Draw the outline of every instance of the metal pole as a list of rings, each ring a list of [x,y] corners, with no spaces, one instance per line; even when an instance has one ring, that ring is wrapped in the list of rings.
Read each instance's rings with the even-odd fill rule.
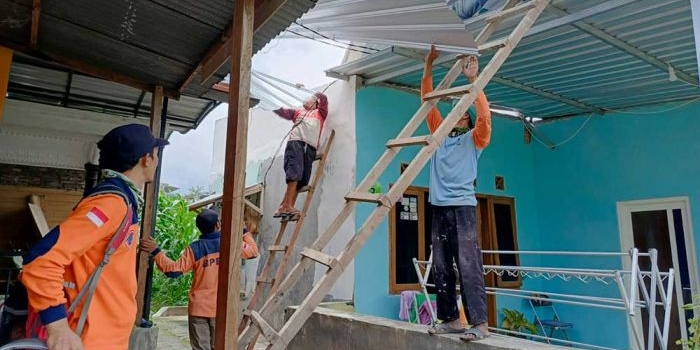
[[[501,254],[524,255],[559,255],[568,256],[572,255],[577,256],[589,256],[612,257],[618,257],[628,255],[628,253],[616,252],[583,252],[561,251],[512,251],[490,250],[482,250],[482,254]],[[645,256],[648,254],[642,253],[638,256]]]
[[[497,295],[513,297],[527,299],[543,301],[548,301],[566,304],[581,306],[586,306],[606,309],[621,310],[627,309],[623,306],[614,306],[610,305],[594,304],[581,302],[562,300],[560,299],[546,298],[530,297],[518,294],[506,293],[497,293],[487,288],[486,294],[493,295]]]
[[[668,343],[669,330],[671,311],[672,306],[673,308],[672,301],[673,291],[675,283],[674,275],[675,271],[671,268],[669,271],[668,285],[666,297],[665,316],[664,322],[663,343],[666,344]]]
[[[426,300],[431,317],[431,326],[437,322],[437,317],[434,310],[433,311],[432,305],[429,294],[426,287],[427,280],[428,279],[421,275],[420,271],[419,264],[416,258],[413,258],[414,266],[416,272],[418,277],[422,292],[426,298]],[[430,267],[431,266],[427,265],[426,270],[425,276],[429,276]]]
[[[628,303],[629,315],[634,316],[636,311],[635,308],[635,303],[637,299],[637,281],[638,259],[638,255],[639,253],[637,248],[631,248],[632,260],[632,264],[631,271],[632,269],[629,297],[630,295],[629,305]]]
[[[153,257],[149,257],[148,262],[148,267],[146,273],[145,289],[141,321],[139,326],[143,328],[150,328],[154,324],[150,320],[152,294],[153,268],[154,262]],[[166,134],[168,106],[168,98],[163,96],[163,103],[160,128],[159,133],[159,138],[165,138]],[[156,189],[156,197],[158,196],[160,184],[163,150],[162,147],[158,149],[159,162],[153,184]],[[155,237],[157,233],[156,227],[158,206],[158,197],[154,199],[153,221],[154,228],[152,231],[152,236]]]
[[[647,348],[650,350],[654,350],[656,335],[656,328],[658,327],[658,323],[656,319],[656,307],[655,305],[657,292],[656,287],[658,268],[658,253],[656,249],[649,249],[652,273],[651,278],[650,296],[649,305],[647,306],[649,318],[648,323]],[[661,344],[662,350],[666,350],[665,344]]]
[[[635,322],[634,323],[635,318],[634,314],[629,314],[629,317],[627,318],[629,325],[632,330],[633,334],[638,350],[643,350],[644,348],[642,342],[641,336],[640,336],[637,328]],[[624,299],[628,301],[629,306],[629,301],[627,293],[624,286],[624,282],[620,273],[618,272],[616,275],[616,279],[618,283],[618,287],[621,294]]]

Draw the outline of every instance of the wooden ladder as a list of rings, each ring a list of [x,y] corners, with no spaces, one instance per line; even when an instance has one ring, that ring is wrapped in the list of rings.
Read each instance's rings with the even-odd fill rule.
[[[509,0],[500,11],[485,15],[487,23],[475,40],[479,48],[496,48],[497,51],[472,84],[450,88],[459,75],[467,57],[458,55],[454,64],[433,92],[425,96],[422,105],[396,138],[387,142],[385,151],[356,189],[345,196],[346,204],[327,229],[312,245],[301,252],[301,258],[259,311],[250,311],[250,319],[252,323],[243,328],[238,339],[238,348],[242,349],[255,340],[260,332],[269,342],[268,350],[283,350],[290,343],[345,269],[349,265],[377,227],[387,215],[450,132],[505,61],[551,0],[532,0],[519,4],[521,0]],[[326,266],[327,270],[296,310],[287,320],[280,330],[274,329],[266,319],[284,313],[284,296],[295,284],[316,263]],[[359,230],[338,256],[327,255],[323,250],[351,214],[359,201],[377,205]],[[423,146],[386,194],[369,193],[369,189],[380,177],[403,146]],[[464,94],[432,135],[412,136],[441,97]],[[520,22],[506,38],[486,43],[504,18],[522,16]]]
[[[318,162],[312,178],[310,184],[300,189],[300,193],[307,193],[303,206],[298,217],[293,220],[282,218],[280,227],[277,234],[274,239],[273,244],[267,247],[269,254],[262,270],[256,281],[256,287],[252,295],[239,325],[239,334],[250,324],[252,312],[255,311],[257,301],[264,293],[268,286],[270,287],[270,296],[276,292],[282,277],[285,272],[287,263],[292,254],[297,239],[301,231],[306,214],[310,207],[317,187],[324,172],[324,168],[335,136],[335,130],[331,130],[330,134],[321,152],[317,154],[316,159]],[[286,244],[281,244],[285,233],[290,222],[295,222],[292,233]],[[285,252],[281,260],[273,277],[271,279],[272,271],[272,266],[276,259],[276,253]],[[253,349],[257,338],[257,334],[249,345],[249,350]]]

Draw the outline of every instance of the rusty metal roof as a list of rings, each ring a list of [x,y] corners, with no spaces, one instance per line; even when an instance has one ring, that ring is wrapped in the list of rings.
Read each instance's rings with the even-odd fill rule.
[[[218,103],[228,98],[211,89],[213,85],[223,80],[230,70],[230,64],[226,62],[209,78],[204,81],[197,68],[214,47],[221,43],[229,28],[235,1],[228,0],[42,0],[40,6],[36,47],[31,46],[33,0],[0,0],[0,45],[7,46],[28,55],[15,55],[21,59],[13,64],[8,97],[118,114],[140,117],[150,109],[150,93],[141,93],[140,82],[147,86],[163,85],[166,90],[181,96],[178,101],[171,99],[169,106],[170,121],[184,128],[192,128]],[[315,5],[316,0],[257,0],[256,9],[271,3],[278,7],[277,11],[268,11],[269,18],[257,25],[253,41],[255,53],[263,47],[304,13]],[[77,66],[89,67],[80,74],[71,69]],[[70,89],[68,99],[64,95],[69,85]]]

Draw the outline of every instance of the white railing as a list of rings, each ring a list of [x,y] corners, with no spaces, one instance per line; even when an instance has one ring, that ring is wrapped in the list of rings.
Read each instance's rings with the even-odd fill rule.
[[[667,350],[674,283],[674,269],[664,272],[658,270],[658,252],[654,248],[645,253],[641,253],[634,247],[628,253],[608,252],[526,251],[506,251],[484,250],[482,254],[505,254],[520,255],[596,257],[606,257],[630,259],[630,269],[598,269],[551,267],[484,265],[484,274],[492,273],[501,276],[505,274],[515,277],[551,280],[573,281],[601,283],[607,285],[616,283],[619,293],[619,297],[606,297],[527,290],[486,287],[486,294],[550,302],[554,304],[563,304],[597,308],[619,310],[625,313],[629,326],[633,333],[634,347],[639,350],[654,350],[657,344],[661,350]],[[428,309],[433,323],[437,321],[437,315],[429,299],[427,287],[435,287],[428,282],[432,266],[432,252],[428,261],[413,260],[422,293],[426,296]],[[550,337],[543,331],[544,336],[493,328],[497,332],[525,336],[533,339],[578,346],[587,348],[611,350],[612,348]],[[647,339],[644,339],[641,316],[637,308],[648,315]],[[650,259],[650,271],[640,270],[639,259]],[[663,324],[659,324],[656,313],[657,307],[661,307],[664,313]],[[546,298],[532,296],[536,294],[546,294]],[[645,283],[645,279],[651,281],[649,286]],[[661,300],[657,300],[657,290]]]

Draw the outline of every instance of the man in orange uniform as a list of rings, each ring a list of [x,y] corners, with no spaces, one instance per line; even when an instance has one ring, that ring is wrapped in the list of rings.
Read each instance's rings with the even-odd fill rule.
[[[214,338],[220,245],[220,224],[218,213],[211,209],[206,209],[196,216],[196,226],[202,234],[199,240],[192,242],[185,250],[177,261],[170,260],[159,248],[153,239],[149,238],[141,240],[141,249],[152,254],[158,269],[171,278],[179,278],[183,273],[193,270],[194,276],[189,296],[188,314],[190,342],[193,350],[210,350],[214,348]],[[250,232],[244,228],[242,251],[242,259],[249,259],[258,256],[258,248]]]
[[[24,258],[21,281],[27,288],[30,306],[37,311],[48,333],[47,344],[50,350],[126,350],[137,312],[136,293],[137,289],[136,268],[136,258],[139,229],[139,214],[143,201],[141,191],[146,183],[153,181],[158,164],[158,148],[168,144],[166,140],[154,138],[147,126],[131,124],[112,129],[98,144],[100,155],[99,164],[102,171],[102,180],[91,193],[110,188],[113,193],[101,194],[84,198],[66,219],[54,228],[33,247]],[[87,313],[87,320],[80,337],[75,333],[83,306],[79,305],[73,313],[67,313],[66,307],[72,303],[92,272],[102,262],[107,246],[124,220],[129,224],[128,234],[103,270]],[[132,218],[125,218],[131,205]]]

